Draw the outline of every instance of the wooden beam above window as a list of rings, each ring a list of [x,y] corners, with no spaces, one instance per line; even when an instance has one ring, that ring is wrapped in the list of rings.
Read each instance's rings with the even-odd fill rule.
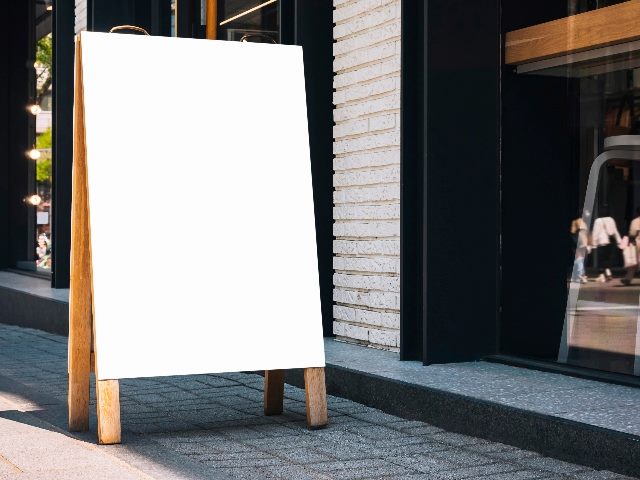
[[[505,51],[505,64],[516,65],[596,48],[640,39],[640,0],[631,0],[619,4],[509,32],[506,34]]]

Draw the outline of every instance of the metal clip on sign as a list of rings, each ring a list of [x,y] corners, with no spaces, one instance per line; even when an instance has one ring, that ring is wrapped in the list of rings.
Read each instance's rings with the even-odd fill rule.
[[[270,43],[277,44],[276,40],[274,39],[270,36],[266,34],[256,33],[253,33],[249,34],[245,34],[239,41],[245,43],[249,42],[250,37],[251,38],[260,38],[268,40]]]
[[[109,33],[113,33],[116,32],[123,30],[129,30],[141,33],[145,35],[150,36],[150,35],[144,28],[132,25],[118,25],[120,26],[115,26],[109,30]]]

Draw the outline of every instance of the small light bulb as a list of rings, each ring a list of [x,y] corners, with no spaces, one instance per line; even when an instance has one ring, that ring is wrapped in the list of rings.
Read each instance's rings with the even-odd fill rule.
[[[46,11],[52,11],[53,9],[53,5],[50,4],[46,6]]]
[[[35,104],[29,106],[28,109],[33,115],[37,115],[41,113],[42,111],[41,107],[39,105]]]
[[[36,61],[35,63],[34,61],[33,67],[37,69],[39,65],[40,64]]]
[[[27,155],[33,160],[37,160],[41,157],[41,153],[38,149],[34,148],[27,153]]]
[[[34,194],[27,199],[27,202],[35,206],[39,205],[41,203],[42,199],[39,195],[35,194]]]

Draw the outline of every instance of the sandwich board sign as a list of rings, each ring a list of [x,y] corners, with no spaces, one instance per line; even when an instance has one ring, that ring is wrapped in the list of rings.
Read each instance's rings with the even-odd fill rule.
[[[282,412],[284,369],[304,368],[307,394],[308,426],[319,427],[327,422],[323,345],[302,49],[294,46],[84,32],[76,39],[76,61],[69,357],[69,429],[88,430],[90,368],[95,368],[99,443],[118,443],[121,439],[118,379],[158,376],[265,370],[265,414]]]

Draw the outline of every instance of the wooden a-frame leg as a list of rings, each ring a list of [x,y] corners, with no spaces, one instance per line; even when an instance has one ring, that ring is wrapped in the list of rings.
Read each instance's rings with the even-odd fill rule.
[[[264,385],[264,411],[265,415],[280,415],[283,411],[284,385],[284,370],[265,370]]]
[[[74,431],[85,431],[89,429],[90,357],[92,322],[92,297],[88,207],[87,197],[85,151],[85,138],[81,78],[76,78],[74,125],[74,146],[71,248],[70,302],[68,352],[68,398],[69,430]],[[80,75],[80,46],[76,42],[76,75]]]
[[[90,353],[91,341],[90,312],[85,312],[83,308],[79,308],[77,303],[72,300],[70,307],[70,318],[68,348],[68,423],[70,431],[87,431],[89,427],[90,376]]]
[[[69,379],[69,425],[71,430],[87,430],[89,425],[89,382],[91,365],[98,355],[97,342],[94,346],[94,354],[91,353],[91,333],[96,341],[95,325],[92,320],[93,316],[92,273],[88,188],[84,115],[82,65],[82,51],[79,37],[76,41],[76,71],[74,98],[74,150],[72,184],[71,288],[70,294]],[[121,443],[119,385],[117,380],[99,380],[98,370],[95,366],[98,431],[98,443],[103,444]]]
[[[98,425],[98,444],[115,444],[121,442],[121,429],[120,412],[119,389],[119,384],[118,380],[97,380],[96,385],[97,419]]]
[[[307,423],[308,427],[312,429],[320,428],[326,425],[328,421],[327,414],[326,386],[325,381],[325,368],[304,368],[305,391],[306,401]]]

